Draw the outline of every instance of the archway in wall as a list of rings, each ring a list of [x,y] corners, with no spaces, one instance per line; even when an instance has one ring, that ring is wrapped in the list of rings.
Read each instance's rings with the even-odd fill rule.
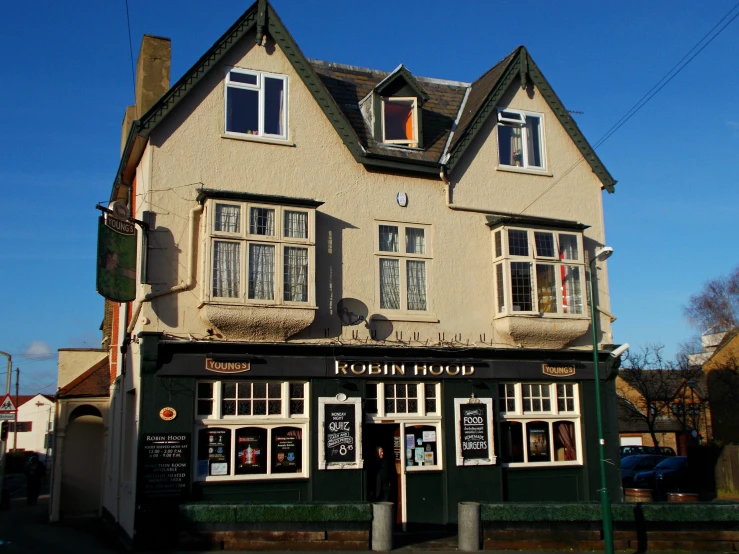
[[[102,413],[92,405],[83,405],[74,409],[70,415],[66,428],[62,460],[60,517],[74,517],[99,514],[103,466],[104,432]]]

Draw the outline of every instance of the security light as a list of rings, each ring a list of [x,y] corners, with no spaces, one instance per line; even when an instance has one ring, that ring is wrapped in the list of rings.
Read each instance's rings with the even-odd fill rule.
[[[629,343],[625,343],[620,346],[614,350],[610,352],[610,356],[613,358],[618,358],[623,354],[629,349]]]
[[[609,246],[603,246],[602,248],[596,249],[595,254],[595,259],[602,262],[610,257],[613,253],[613,248]]]

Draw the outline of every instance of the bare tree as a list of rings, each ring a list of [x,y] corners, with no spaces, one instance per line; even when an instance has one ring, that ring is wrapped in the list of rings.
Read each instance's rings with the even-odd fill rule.
[[[700,292],[690,297],[688,305],[684,307],[684,313],[690,322],[702,332],[711,329],[718,331],[724,331],[739,327],[739,265],[727,276],[722,276],[706,282]]]
[[[700,369],[682,369],[674,363],[663,358],[661,353],[663,346],[643,346],[639,351],[631,350],[626,356],[619,374],[623,382],[617,389],[623,416],[632,422],[645,424],[655,446],[660,445],[657,436],[657,423],[667,418],[679,422],[684,431],[692,430],[696,415],[694,411],[687,411],[685,403],[682,410],[675,405],[681,404],[684,399],[678,397],[685,394],[686,382],[699,379],[702,373]]]

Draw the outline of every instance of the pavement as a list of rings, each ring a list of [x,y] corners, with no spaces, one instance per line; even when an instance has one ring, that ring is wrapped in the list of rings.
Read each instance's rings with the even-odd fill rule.
[[[117,554],[128,552],[100,519],[76,519],[51,524],[48,520],[49,499],[48,492],[43,489],[36,505],[28,505],[25,494],[25,484],[22,476],[15,478],[9,477],[5,480],[11,494],[10,507],[0,510],[0,554]],[[418,552],[431,552],[435,554],[449,554],[458,552],[456,535],[441,534],[429,540],[427,536],[404,534],[396,537],[396,547],[393,552],[407,553]],[[198,554],[192,551],[187,552],[170,550],[151,552],[141,554]],[[494,551],[498,554],[535,554],[530,551]],[[239,551],[243,554],[259,554],[254,551]],[[566,551],[570,554],[585,554],[584,552]],[[536,551],[540,554],[554,551]],[[334,554],[351,554],[338,552]],[[692,554],[708,554],[694,552]]]

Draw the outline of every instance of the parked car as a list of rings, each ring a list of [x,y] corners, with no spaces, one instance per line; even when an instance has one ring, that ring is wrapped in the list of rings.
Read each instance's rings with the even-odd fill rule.
[[[628,456],[621,459],[621,468],[622,484],[624,488],[633,487],[633,478],[636,473],[653,469],[654,467],[667,458],[667,456],[659,454],[642,454]]]
[[[674,492],[692,492],[692,481],[687,462],[687,457],[683,456],[671,456],[666,458],[658,464],[651,470],[637,472],[633,478],[633,487],[638,488],[645,488],[653,490],[653,495],[655,500],[660,500],[665,499],[667,493]]]
[[[676,454],[674,450],[670,447],[666,447],[662,446],[658,447],[651,446],[631,445],[620,447],[620,457],[622,458],[634,455],[657,454],[667,456],[675,456]]]

